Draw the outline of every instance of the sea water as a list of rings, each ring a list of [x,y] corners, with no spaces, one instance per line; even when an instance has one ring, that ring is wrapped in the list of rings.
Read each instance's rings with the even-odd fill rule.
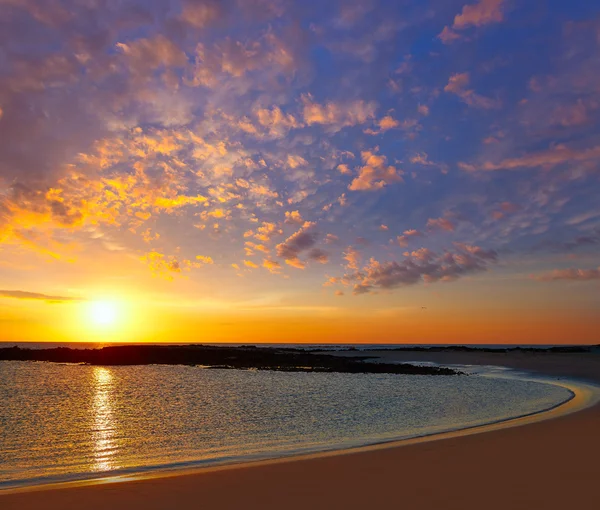
[[[487,377],[482,375],[438,376],[319,373],[294,373],[248,370],[228,370],[181,366],[125,366],[111,367],[31,362],[0,361],[0,488],[109,476],[153,470],[274,457],[296,453],[348,447],[474,426],[542,411],[570,399],[571,393],[563,387],[529,380]]]

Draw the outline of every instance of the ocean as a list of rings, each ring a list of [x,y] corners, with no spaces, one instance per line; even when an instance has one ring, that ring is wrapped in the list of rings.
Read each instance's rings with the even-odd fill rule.
[[[570,391],[562,387],[533,380],[489,376],[484,372],[466,376],[442,376],[275,372],[268,371],[205,369],[199,367],[154,365],[113,367],[0,360],[0,489],[56,482],[259,459],[340,448],[419,436],[474,426],[538,412],[558,405],[571,397]]]

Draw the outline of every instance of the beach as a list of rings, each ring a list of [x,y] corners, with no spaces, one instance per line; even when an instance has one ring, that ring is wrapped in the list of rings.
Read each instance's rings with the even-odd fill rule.
[[[85,509],[243,508],[329,508],[490,509],[519,508],[528,509],[597,508],[598,460],[600,456],[600,404],[571,414],[556,413],[544,421],[524,420],[521,426],[496,425],[481,433],[451,434],[433,440],[386,444],[338,452],[200,470],[111,483],[85,483],[5,492],[0,495],[0,506],[4,509]],[[600,383],[600,355],[590,353],[505,353],[380,351],[371,353],[339,353],[348,356],[371,354],[381,356],[388,361],[427,361],[452,364],[498,365],[550,375],[579,378]]]

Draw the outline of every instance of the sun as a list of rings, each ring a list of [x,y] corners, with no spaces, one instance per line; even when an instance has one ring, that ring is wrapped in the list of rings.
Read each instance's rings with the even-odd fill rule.
[[[89,303],[88,312],[89,318],[94,325],[105,327],[113,326],[119,321],[119,307],[116,302],[105,300],[93,301]]]

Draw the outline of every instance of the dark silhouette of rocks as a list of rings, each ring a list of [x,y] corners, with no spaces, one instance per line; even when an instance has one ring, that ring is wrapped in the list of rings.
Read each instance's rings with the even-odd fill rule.
[[[267,348],[254,346],[232,347],[197,345],[172,346],[168,345],[130,345],[128,346],[113,346],[96,349],[75,349],[63,347],[46,349],[33,349],[14,347],[0,349],[0,360],[38,361],[100,365],[141,365],[156,364],[179,365],[199,365],[207,368],[252,369],[295,372],[322,372],[439,375],[457,375],[462,373],[449,368],[390,363],[367,363],[368,356],[347,358],[326,354],[311,353],[301,349],[285,348]]]

